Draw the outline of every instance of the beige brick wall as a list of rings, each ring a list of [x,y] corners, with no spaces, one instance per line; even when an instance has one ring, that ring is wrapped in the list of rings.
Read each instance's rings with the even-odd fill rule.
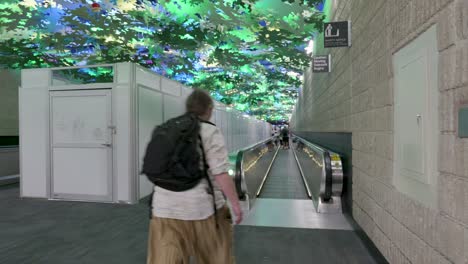
[[[18,88],[20,84],[20,76],[19,72],[8,71],[0,69],[0,136],[18,136]]]
[[[356,220],[366,232],[390,263],[468,263],[468,139],[460,139],[457,135],[458,123],[457,114],[459,106],[468,104],[468,0],[335,0],[337,4],[332,20],[353,20],[353,44],[352,48],[318,49],[317,54],[332,54],[332,73],[312,75],[309,68],[305,76],[306,81],[293,119],[298,131],[330,132],[353,132],[353,212]],[[438,205],[436,209],[429,209],[396,190],[393,184],[393,77],[392,55],[436,23],[438,30],[440,105],[439,109],[440,139],[439,150]]]

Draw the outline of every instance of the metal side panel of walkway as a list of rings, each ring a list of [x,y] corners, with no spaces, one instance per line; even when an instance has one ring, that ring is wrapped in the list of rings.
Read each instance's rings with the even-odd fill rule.
[[[259,197],[262,198],[291,199],[310,199],[307,195],[306,189],[297,164],[292,149],[287,150],[279,150],[278,154],[275,160],[271,170],[266,180]]]

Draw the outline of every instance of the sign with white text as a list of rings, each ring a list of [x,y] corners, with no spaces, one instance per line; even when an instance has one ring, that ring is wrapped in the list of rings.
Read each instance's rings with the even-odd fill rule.
[[[345,47],[351,47],[351,21],[343,21],[341,22],[334,22],[324,23],[324,48]]]
[[[313,72],[316,73],[327,73],[331,72],[331,55],[328,55],[324,56],[314,56],[313,59]]]

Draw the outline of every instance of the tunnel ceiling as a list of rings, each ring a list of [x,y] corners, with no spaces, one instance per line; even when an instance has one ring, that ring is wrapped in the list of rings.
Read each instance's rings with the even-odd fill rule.
[[[302,69],[309,64],[310,59],[304,49],[323,24],[322,0],[227,0],[223,1],[201,0],[129,0],[103,0],[99,1],[73,0],[2,0],[0,4],[0,66],[10,68],[27,68],[84,65],[129,61],[141,64],[160,74],[188,85],[210,90],[214,98],[239,110],[269,121],[287,120],[297,97],[301,83]],[[108,73],[98,72],[93,74],[95,78]]]

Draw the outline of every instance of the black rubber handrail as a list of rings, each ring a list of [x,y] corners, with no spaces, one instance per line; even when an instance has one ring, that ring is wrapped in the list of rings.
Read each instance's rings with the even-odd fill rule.
[[[235,170],[236,171],[235,178],[235,184],[238,195],[240,200],[244,200],[245,198],[245,193],[242,189],[242,162],[244,150],[240,150],[237,155],[236,159]]]
[[[322,197],[324,201],[328,201],[331,199],[332,195],[332,187],[333,181],[332,172],[332,168],[331,159],[329,151],[325,151],[324,154],[324,158],[325,174],[326,172],[325,179],[325,192],[324,197]]]

